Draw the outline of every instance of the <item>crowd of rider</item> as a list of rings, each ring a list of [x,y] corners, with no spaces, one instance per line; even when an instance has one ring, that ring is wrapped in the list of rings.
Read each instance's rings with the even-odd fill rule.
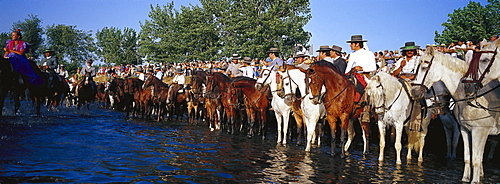
[[[52,80],[68,79],[70,83],[78,81],[84,76],[95,77],[99,75],[104,75],[124,78],[129,77],[137,77],[144,81],[148,73],[162,80],[166,77],[174,77],[174,82],[183,83],[184,79],[180,80],[181,76],[189,76],[194,70],[201,70],[224,73],[231,77],[243,76],[254,78],[259,77],[259,71],[266,68],[274,70],[283,65],[293,65],[306,69],[312,63],[323,60],[330,62],[343,74],[356,73],[364,75],[369,75],[381,71],[389,73],[395,76],[411,80],[415,71],[421,54],[427,49],[432,48],[438,51],[443,52],[470,62],[473,51],[480,48],[471,41],[452,43],[448,46],[444,45],[428,45],[424,49],[412,42],[406,42],[401,49],[401,55],[398,50],[392,51],[381,51],[373,53],[365,47],[365,41],[361,35],[354,35],[347,41],[352,51],[349,55],[339,46],[320,46],[317,56],[306,56],[305,49],[286,58],[280,56],[281,51],[277,48],[272,48],[267,51],[268,57],[264,59],[242,57],[234,53],[229,61],[224,60],[218,61],[195,61],[174,63],[135,65],[123,65],[94,68],[91,59],[87,60],[87,66],[78,69],[74,75],[70,76],[63,65],[59,65],[57,58],[53,56],[54,51],[50,49],[44,51],[41,68],[51,74],[48,84],[50,86]],[[16,71],[27,76],[30,83],[42,85],[36,70],[31,69],[32,65],[24,55],[29,51],[29,44],[21,40],[21,31],[12,31],[12,39],[7,41],[7,45],[4,49],[4,58],[8,58]],[[492,35],[490,41],[496,40],[499,35]]]

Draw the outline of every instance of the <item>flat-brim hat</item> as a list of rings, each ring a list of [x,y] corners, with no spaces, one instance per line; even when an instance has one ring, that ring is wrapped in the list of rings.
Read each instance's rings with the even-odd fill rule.
[[[319,50],[315,51],[318,52],[326,52],[331,50],[332,49],[328,46],[320,46]]]
[[[86,63],[93,63],[93,60],[91,59],[87,59]]]
[[[271,49],[266,52],[267,53],[280,53],[280,50],[277,48],[269,48]]]
[[[232,60],[237,60],[241,59],[238,54],[233,54],[232,56]]]
[[[49,48],[50,49],[46,49],[42,52],[45,53],[50,53],[55,52],[55,51]]]
[[[173,72],[178,73],[184,73],[184,70],[180,69],[182,68],[178,68]]]
[[[244,57],[243,62],[246,63],[251,64],[252,60],[250,57]]]
[[[331,50],[339,52],[342,52],[342,47],[335,45],[333,45],[331,49]]]
[[[308,56],[304,54],[305,53],[299,52],[295,54],[297,55],[294,56],[294,58],[304,57]]]
[[[347,43],[358,42],[367,42],[367,40],[363,40],[362,35],[353,35],[352,37],[351,35],[351,40],[346,41]]]
[[[403,50],[403,51],[410,50],[415,50],[420,48],[420,46],[415,45],[415,42],[406,42],[404,47],[399,48]]]

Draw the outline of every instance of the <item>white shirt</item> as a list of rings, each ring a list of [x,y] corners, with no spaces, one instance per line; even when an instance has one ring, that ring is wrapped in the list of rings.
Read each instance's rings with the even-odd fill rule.
[[[178,75],[176,74],[173,79],[172,81],[174,84],[176,81],[178,85],[179,84],[184,85],[185,81],[185,77],[184,74]]]
[[[139,79],[143,81],[147,80],[146,79],[145,75],[143,74],[145,73],[140,73],[138,76]]]
[[[254,78],[255,74],[255,71],[253,67],[251,66],[245,66],[247,67],[242,67],[238,69],[243,73],[243,76],[251,78]]]
[[[420,56],[413,56],[410,60],[406,62],[406,65],[402,68],[401,73],[410,73],[414,74],[416,72],[417,68],[420,58]],[[401,66],[401,62],[407,58],[405,56],[404,58],[400,58],[395,64],[395,69],[397,69]]]
[[[351,53],[349,58],[349,62],[347,63],[346,72],[348,72],[353,68],[356,66],[360,66],[363,68],[363,72],[371,72],[376,70],[376,64],[374,54],[370,51],[364,49],[360,49]]]

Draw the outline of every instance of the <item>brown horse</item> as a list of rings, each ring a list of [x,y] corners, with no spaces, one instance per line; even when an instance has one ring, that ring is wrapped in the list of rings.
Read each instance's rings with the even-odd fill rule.
[[[204,104],[205,100],[203,96],[203,88],[206,82],[205,81],[207,74],[206,72],[202,71],[194,71],[191,77],[190,84],[190,86],[187,92],[187,100],[188,120],[190,123],[194,123],[195,119],[201,117],[203,117],[204,111]]]
[[[135,105],[132,109],[132,115],[136,116],[136,117],[140,114],[144,116],[147,112],[146,111],[150,112],[149,111],[149,105],[151,105],[151,96],[150,94],[148,99],[148,96],[147,91],[143,91],[142,87],[144,82],[138,78],[126,78],[124,81],[124,87],[123,89],[124,93],[129,95],[133,97],[133,101]],[[151,91],[148,92],[151,93]],[[128,112],[127,115],[128,117]]]
[[[185,91],[183,90],[184,86],[180,84],[172,84],[169,89],[168,92],[166,102],[170,112],[169,117],[171,119],[175,113],[177,119],[178,119],[182,116],[185,111],[186,105],[186,100],[187,96]]]
[[[257,80],[249,78],[242,78],[231,83],[237,88],[241,90],[245,97],[245,102],[246,110],[248,118],[248,123],[249,131],[247,135],[250,138],[254,136],[255,132],[254,127],[257,122],[257,126],[258,125],[257,129],[257,133],[262,136],[262,139],[265,139],[266,121],[270,102],[267,97],[268,93],[268,87],[261,88],[261,90],[257,90],[255,86]]]
[[[148,87],[153,86],[151,90],[152,95],[152,102],[156,110],[157,114],[157,120],[158,122],[164,119],[163,118],[163,117],[167,110],[167,103],[166,103],[168,95],[169,88],[167,84],[164,83],[157,78],[153,75],[149,75],[145,81],[143,85],[143,89],[146,90]]]
[[[335,156],[335,141],[336,137],[337,121],[340,120],[341,135],[340,140],[343,148],[345,147],[347,130],[349,125],[349,120],[355,109],[354,100],[355,92],[356,90],[354,85],[345,77],[336,70],[331,67],[331,63],[322,61],[312,64],[306,73],[307,78],[310,78],[309,87],[313,96],[313,103],[319,104],[322,99],[327,110],[327,120],[330,126],[331,138],[331,155]],[[323,100],[322,97],[321,90],[324,85],[326,89]],[[341,157],[345,156],[345,150],[342,149]]]
[[[223,116],[223,112],[227,105],[227,101],[223,102],[221,97],[223,92],[226,93],[226,89],[230,86],[231,80],[225,75],[221,73],[209,73],[206,77],[206,103],[207,117],[209,120],[209,126],[212,131],[220,129],[220,122],[222,122]]]

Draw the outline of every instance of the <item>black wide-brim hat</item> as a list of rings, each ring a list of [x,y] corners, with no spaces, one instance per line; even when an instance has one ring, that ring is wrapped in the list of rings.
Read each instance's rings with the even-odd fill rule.
[[[367,40],[363,40],[362,35],[353,35],[352,37],[351,35],[351,40],[346,41],[347,43],[358,42],[367,42]]]
[[[404,47],[399,48],[403,50],[403,51],[410,50],[415,50],[420,48],[420,46],[415,45],[415,42],[406,42]]]
[[[237,54],[233,54],[232,56],[232,60],[238,60],[242,58]]]

